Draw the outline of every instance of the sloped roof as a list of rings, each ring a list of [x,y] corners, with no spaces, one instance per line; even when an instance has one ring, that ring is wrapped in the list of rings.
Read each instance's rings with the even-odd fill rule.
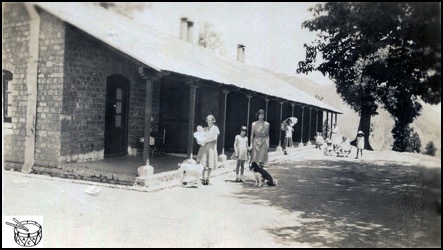
[[[173,36],[163,33],[125,17],[95,6],[81,3],[34,3],[53,15],[85,32],[112,47],[158,71],[172,72],[195,77],[228,85],[233,85],[244,89],[262,93],[266,95],[285,99],[290,101],[307,104],[338,113],[342,112],[294,87],[288,83],[264,71],[229,58],[217,55],[208,50],[181,40]]]

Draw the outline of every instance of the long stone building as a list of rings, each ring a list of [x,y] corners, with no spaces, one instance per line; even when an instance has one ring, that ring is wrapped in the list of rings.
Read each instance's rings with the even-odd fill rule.
[[[305,143],[313,139],[316,131],[321,131],[324,114],[337,117],[339,111],[283,81],[262,70],[246,65],[242,60],[245,47],[238,45],[238,60],[232,60],[215,54],[194,44],[187,39],[192,31],[192,23],[182,18],[180,38],[167,35],[99,7],[90,6],[80,3],[3,3],[3,20],[2,41],[3,121],[4,165],[29,173],[34,166],[50,168],[56,168],[74,162],[91,161],[130,154],[140,147],[139,137],[148,138],[150,131],[164,133],[165,152],[195,154],[198,148],[192,136],[196,126],[203,124],[206,116],[211,113],[216,117],[221,133],[217,144],[220,151],[231,148],[236,134],[242,125],[250,125],[257,110],[263,107],[267,112],[267,119],[271,126],[271,146],[276,147],[281,141],[280,123],[285,117],[294,116],[299,118],[293,137],[295,142]],[[149,157],[145,146],[143,161]]]

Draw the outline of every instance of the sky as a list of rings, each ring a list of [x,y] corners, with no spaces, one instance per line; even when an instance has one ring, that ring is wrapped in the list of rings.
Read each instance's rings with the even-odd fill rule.
[[[133,17],[138,21],[179,38],[180,18],[185,17],[194,22],[194,32],[193,41],[196,42],[201,24],[207,22],[213,24],[213,30],[221,35],[227,53],[225,56],[236,60],[237,44],[242,44],[246,46],[245,53],[245,63],[252,66],[263,68],[290,75],[296,75],[297,62],[305,58],[304,43],[309,43],[316,38],[315,34],[301,27],[302,22],[313,17],[307,9],[316,3],[175,3],[167,2],[165,3],[149,3],[147,8],[142,12],[134,12]],[[306,77],[321,84],[333,83],[320,73],[316,72],[298,76]]]

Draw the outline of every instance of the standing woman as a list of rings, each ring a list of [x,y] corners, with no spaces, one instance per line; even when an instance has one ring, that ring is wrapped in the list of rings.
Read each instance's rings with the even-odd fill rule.
[[[249,147],[251,150],[251,162],[256,162],[262,167],[268,164],[268,160],[269,138],[269,132],[270,124],[264,120],[265,116],[265,111],[261,108],[256,114],[258,121],[253,122],[251,128],[251,146]]]
[[[333,150],[337,150],[341,142],[340,133],[340,131],[336,123],[333,124],[333,129],[331,131],[331,138],[333,146]]]
[[[219,128],[214,124],[216,121],[214,115],[208,115],[206,119],[208,126],[203,129],[205,133],[206,137],[205,143],[199,149],[197,157],[197,162],[203,165],[204,169],[202,173],[203,185],[208,185],[211,171],[217,167],[218,163],[217,139],[220,133]],[[205,176],[206,170],[208,173],[206,178]]]

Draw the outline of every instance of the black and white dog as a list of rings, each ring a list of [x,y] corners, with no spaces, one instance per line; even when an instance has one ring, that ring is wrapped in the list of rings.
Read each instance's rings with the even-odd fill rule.
[[[263,186],[263,182],[266,180],[265,184],[266,183],[269,186],[276,186],[277,184],[277,180],[274,180],[270,174],[265,170],[257,163],[255,162],[251,162],[249,165],[249,169],[252,170],[256,180],[255,186],[259,186],[259,187]]]

